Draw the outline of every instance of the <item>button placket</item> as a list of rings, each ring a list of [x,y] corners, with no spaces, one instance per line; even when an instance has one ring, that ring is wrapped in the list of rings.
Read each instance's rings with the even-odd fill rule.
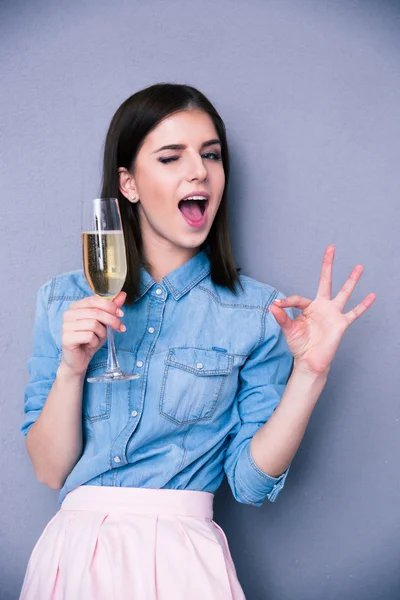
[[[114,468],[117,468],[123,464],[129,463],[129,442],[137,429],[143,409],[146,386],[145,379],[147,375],[148,359],[150,355],[158,337],[162,323],[166,302],[165,298],[161,299],[161,294],[149,298],[150,305],[148,312],[149,318],[147,324],[147,332],[145,328],[141,342],[138,347],[136,357],[141,356],[144,360],[136,360],[136,368],[143,370],[142,377],[136,381],[141,383],[135,394],[132,388],[132,395],[129,396],[129,402],[133,401],[135,408],[131,407],[127,417],[128,419],[127,426],[122,430],[120,435],[115,439],[112,448],[112,460]],[[118,458],[121,464],[117,466],[115,458]]]

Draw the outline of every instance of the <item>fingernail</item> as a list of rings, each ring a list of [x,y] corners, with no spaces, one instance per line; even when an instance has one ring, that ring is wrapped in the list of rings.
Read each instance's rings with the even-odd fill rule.
[[[277,303],[281,303],[282,301],[282,299],[275,299],[274,302]]]
[[[123,323],[120,327],[120,331],[123,332],[127,331],[126,330],[126,327]]]
[[[120,317],[124,316],[124,312],[120,309],[118,307],[117,312],[117,316]]]

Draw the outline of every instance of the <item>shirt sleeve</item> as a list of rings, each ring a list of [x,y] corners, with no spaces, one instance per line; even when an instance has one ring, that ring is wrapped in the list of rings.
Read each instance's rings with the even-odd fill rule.
[[[25,418],[20,430],[26,436],[30,428],[39,416],[45,402],[55,379],[59,363],[60,352],[51,334],[49,326],[48,307],[48,299],[51,285],[51,281],[40,288],[37,295],[36,310],[33,332],[33,353],[28,362],[29,382],[25,388],[24,401],[24,408]]]
[[[274,316],[269,312],[268,307],[274,299],[287,297],[280,292],[273,294],[264,310],[262,321],[261,341],[246,360],[240,371],[239,378],[239,386],[236,399],[241,423],[231,438],[226,452],[224,468],[230,486],[235,499],[241,503],[250,504],[260,507],[267,496],[270,501],[274,502],[284,485],[290,466],[278,477],[273,477],[261,470],[255,462],[250,449],[251,439],[258,429],[265,424],[279,403],[293,368],[294,360],[282,331]],[[293,308],[284,309],[290,317],[294,318]]]

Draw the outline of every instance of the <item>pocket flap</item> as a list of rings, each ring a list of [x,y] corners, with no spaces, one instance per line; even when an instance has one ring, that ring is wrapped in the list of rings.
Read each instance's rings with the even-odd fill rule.
[[[166,362],[170,366],[187,371],[199,376],[207,376],[227,374],[232,373],[233,363],[233,357],[227,354],[217,351],[198,348],[184,348],[174,348],[169,351]]]

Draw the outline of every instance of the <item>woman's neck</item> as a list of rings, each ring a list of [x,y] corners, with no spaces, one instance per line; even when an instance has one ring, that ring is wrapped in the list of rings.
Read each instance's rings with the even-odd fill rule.
[[[145,245],[148,247],[143,247],[144,260],[146,268],[155,281],[159,283],[167,275],[187,262],[199,252],[200,248],[182,248],[166,243],[155,243],[157,244]]]

